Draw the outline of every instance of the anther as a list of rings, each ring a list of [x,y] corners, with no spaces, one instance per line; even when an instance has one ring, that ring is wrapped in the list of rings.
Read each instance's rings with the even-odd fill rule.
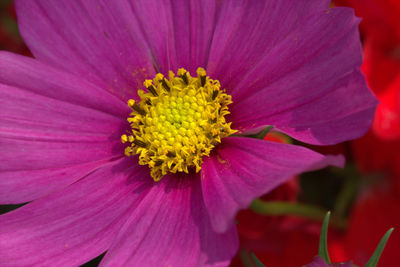
[[[166,82],[164,78],[162,81],[162,85],[166,90],[166,91],[170,92],[170,88]]]
[[[174,152],[168,151],[167,156],[171,158],[172,158],[176,157],[176,153]]]
[[[143,116],[146,115],[146,112],[142,109],[136,104],[135,100],[131,99],[128,102],[128,106],[139,113],[139,114]]]
[[[142,109],[135,103],[130,107],[141,115],[144,116],[146,115],[146,112]]]
[[[151,85],[147,88],[154,96],[158,96],[158,92],[157,94],[155,87],[152,85]]]
[[[209,123],[211,124],[215,124],[217,122],[217,118],[213,118],[215,119],[209,119]]]
[[[121,140],[123,144],[124,143],[128,142],[128,136],[124,134],[124,135],[121,136]]]
[[[216,100],[215,99],[218,95],[219,91],[218,90],[214,90],[212,96],[212,100]]]
[[[200,76],[201,86],[204,87],[206,82],[206,76]]]
[[[156,160],[155,162],[155,166],[159,166],[163,164],[163,161],[161,160]]]
[[[188,85],[189,84],[187,74],[185,73],[180,76],[183,80],[185,83],[186,84]]]
[[[144,142],[137,139],[136,138],[133,142],[135,145],[145,148],[147,147],[147,144]]]

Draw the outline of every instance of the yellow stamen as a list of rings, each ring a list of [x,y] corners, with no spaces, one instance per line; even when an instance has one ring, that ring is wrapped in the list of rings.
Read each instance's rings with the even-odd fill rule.
[[[192,77],[185,69],[180,68],[176,77],[173,72],[169,71],[169,79],[158,73],[153,80],[145,80],[144,85],[149,92],[137,91],[141,99],[138,103],[131,99],[127,102],[133,111],[128,118],[132,128],[131,135],[121,135],[121,142],[130,144],[125,150],[125,156],[139,155],[139,165],[149,165],[154,181],[158,181],[168,173],[184,172],[188,173],[191,168],[197,172],[201,171],[202,157],[208,156],[216,144],[221,142],[221,139],[236,132],[230,128],[231,123],[226,122],[225,115],[229,114],[228,105],[232,103],[230,95],[226,94],[224,89],[220,89],[219,81],[213,80],[206,76],[206,71],[202,68],[197,68],[197,77]]]

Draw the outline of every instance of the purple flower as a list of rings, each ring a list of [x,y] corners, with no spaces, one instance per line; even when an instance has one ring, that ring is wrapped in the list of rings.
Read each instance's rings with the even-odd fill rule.
[[[317,256],[316,256],[312,262],[304,266],[305,267],[350,267],[355,266],[350,262],[346,262],[333,264],[329,264],[324,261],[321,257]]]
[[[332,164],[342,165],[342,158],[330,158],[299,146],[269,142],[240,136],[228,137],[230,128],[241,134],[269,125],[305,143],[327,145],[359,137],[369,128],[377,101],[367,88],[359,67],[361,63],[361,51],[356,19],[352,10],[345,8],[329,8],[329,0],[234,1],[92,0],[79,1],[15,0],[21,34],[36,59],[0,52],[0,204],[29,203],[19,209],[0,216],[0,266],[77,266],[105,252],[101,266],[227,266],[239,246],[233,218],[238,209],[247,207],[253,198],[269,191],[298,173]],[[182,140],[182,150],[173,144],[174,151],[170,151],[167,137],[179,138],[168,127],[170,136],[156,137],[160,144],[147,137],[158,124],[143,124],[153,105],[162,95],[172,97],[158,72],[167,77],[170,70],[179,75],[165,80],[166,86],[177,86],[176,92],[194,89],[194,96],[201,93],[208,102],[204,104],[193,101],[206,110],[203,120],[187,124],[188,141]],[[167,121],[161,107],[150,120]],[[150,92],[138,92],[145,82]],[[192,104],[186,112],[197,112]],[[153,79],[154,89],[146,79]],[[182,67],[189,72],[176,72]],[[164,135],[163,128],[156,133]]]

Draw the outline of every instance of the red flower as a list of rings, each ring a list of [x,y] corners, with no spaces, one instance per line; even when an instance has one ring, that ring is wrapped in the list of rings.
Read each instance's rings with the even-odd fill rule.
[[[390,238],[381,256],[378,266],[393,267],[398,266],[398,250],[400,246],[400,212],[399,214],[400,196],[393,190],[386,190],[370,192],[358,201],[352,213],[345,245],[346,250],[349,256],[353,259],[355,264],[365,264],[373,253],[381,238],[389,228],[394,227],[395,229]]]
[[[379,97],[381,102],[378,106],[375,117],[373,127],[374,131],[378,133],[381,138],[389,140],[400,140],[400,74],[387,88]]]
[[[367,78],[368,83],[371,88],[377,95],[381,103],[378,108],[374,123],[374,131],[383,139],[400,139],[400,37],[400,2],[396,0],[340,0],[335,2],[340,5],[344,5],[353,7],[357,15],[363,18],[360,27],[364,42],[364,61],[362,69]]]

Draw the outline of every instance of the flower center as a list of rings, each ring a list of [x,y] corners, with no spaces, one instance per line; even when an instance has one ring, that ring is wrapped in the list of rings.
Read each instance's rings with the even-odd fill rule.
[[[197,172],[201,171],[202,156],[208,156],[216,144],[221,142],[221,138],[228,136],[237,131],[230,129],[231,123],[226,122],[225,115],[229,114],[228,105],[232,103],[230,95],[226,94],[225,90],[221,90],[219,81],[210,79],[203,68],[197,68],[197,77],[192,77],[184,68],[178,70],[177,76],[170,70],[168,80],[159,72],[153,80],[147,80],[143,83],[149,92],[138,90],[138,94],[141,99],[138,103],[131,99],[127,102],[133,111],[128,118],[131,128],[131,135],[121,135],[122,143],[130,143],[125,149],[125,156],[139,155],[139,164],[144,165],[148,164],[151,170],[151,175],[155,181],[159,181],[166,173],[187,172],[192,168]]]

